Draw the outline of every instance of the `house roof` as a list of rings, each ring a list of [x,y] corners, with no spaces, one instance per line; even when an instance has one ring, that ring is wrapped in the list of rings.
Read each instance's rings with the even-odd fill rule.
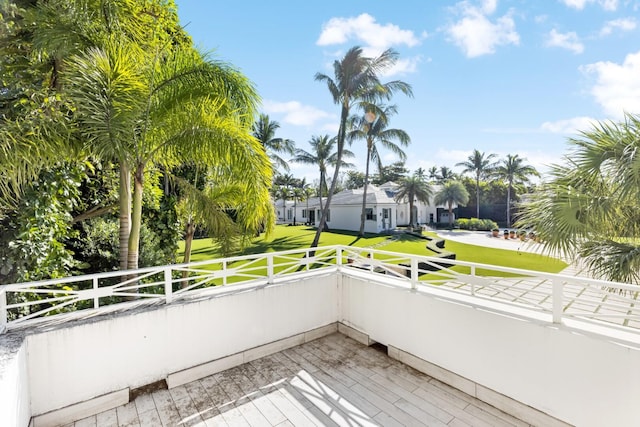
[[[395,205],[397,204],[393,197],[393,192],[390,190],[386,190],[370,184],[367,188],[367,195],[366,202],[368,205],[373,204],[386,204]],[[344,205],[360,205],[362,202],[364,188],[360,188],[356,189],[345,190],[336,194],[332,197],[331,206]]]

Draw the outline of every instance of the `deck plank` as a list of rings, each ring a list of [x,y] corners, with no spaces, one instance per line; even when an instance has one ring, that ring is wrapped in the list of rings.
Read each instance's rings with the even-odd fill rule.
[[[134,401],[107,412],[76,421],[75,427],[91,425],[172,426],[222,426],[226,427],[247,426],[283,427],[294,426],[438,426],[465,427],[512,426],[525,427],[526,423],[427,375],[390,358],[378,349],[367,347],[339,333],[331,335],[267,356],[169,390],[158,390],[146,395],[138,396]]]

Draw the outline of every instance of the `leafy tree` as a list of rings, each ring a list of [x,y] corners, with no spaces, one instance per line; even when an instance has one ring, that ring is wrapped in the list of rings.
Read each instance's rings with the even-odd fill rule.
[[[475,174],[475,178],[476,186],[475,190],[476,194],[476,218],[480,218],[480,180],[489,176],[493,171],[496,165],[491,160],[497,156],[494,154],[486,154],[476,149],[474,149],[473,153],[468,157],[467,161],[458,163],[455,165],[464,168],[462,173],[470,172]]]
[[[364,116],[354,118],[353,123],[353,129],[349,134],[349,141],[360,139],[366,141],[366,153],[365,184],[363,190],[363,194],[359,235],[364,237],[364,231],[366,215],[366,199],[368,187],[371,160],[377,163],[379,171],[382,169],[382,163],[378,148],[378,144],[397,155],[404,162],[406,159],[406,155],[399,145],[393,141],[397,141],[403,146],[407,146],[410,142],[410,137],[405,131],[398,129],[387,129],[389,117],[397,112],[396,106],[386,106],[370,105]]]
[[[540,176],[535,168],[525,163],[526,159],[520,158],[517,154],[515,155],[508,154],[506,158],[495,168],[493,175],[507,183],[507,204],[506,211],[507,227],[511,227],[511,201],[514,185],[528,183],[531,176]]]
[[[373,182],[374,184],[379,185],[383,184],[387,182],[399,182],[409,173],[409,169],[405,168],[405,164],[403,161],[399,161],[387,166],[383,166],[379,169],[379,173],[374,177]]]
[[[365,174],[361,172],[357,171],[347,171],[346,175],[345,186],[348,189],[352,189],[363,188],[365,181]]]
[[[326,134],[321,136],[313,136],[309,142],[312,148],[310,152],[300,149],[295,150],[294,162],[313,165],[317,165],[320,173],[320,184],[318,194],[320,206],[320,210],[322,210],[322,196],[327,193],[326,173],[328,166],[335,167],[337,163],[337,153],[334,149],[336,144],[336,138],[331,138]],[[343,158],[351,158],[355,155],[347,149],[343,149]],[[343,160],[341,166],[348,168],[353,167],[353,165]]]
[[[469,198],[469,194],[463,184],[458,181],[451,180],[444,183],[441,189],[435,194],[434,205],[446,205],[449,213],[449,229],[453,228],[453,206],[454,204],[462,206],[466,205]]]
[[[398,202],[408,200],[409,204],[410,218],[409,226],[413,228],[416,224],[416,220],[414,210],[414,205],[415,201],[419,201],[429,205],[433,192],[432,188],[426,181],[423,175],[416,173],[411,176],[403,178],[400,182],[394,199]]]
[[[347,130],[347,123],[352,107],[381,100],[388,99],[398,90],[408,95],[412,95],[411,86],[401,81],[395,81],[383,83],[379,79],[379,73],[384,72],[396,63],[398,55],[394,50],[388,49],[379,56],[374,58],[365,57],[361,47],[353,47],[347,51],[343,59],[334,61],[334,79],[322,73],[315,74],[315,81],[325,82],[335,104],[339,105],[341,110],[339,128],[337,138],[337,148],[336,165],[327,200],[321,215],[319,226],[313,241],[310,247],[317,247],[320,236],[325,226],[332,196],[337,186],[342,162]]]
[[[84,174],[84,167],[65,164],[60,164],[40,172],[40,178],[26,188],[17,208],[3,218],[0,224],[1,239],[0,252],[1,263],[0,274],[0,283],[8,283],[39,280],[49,278],[62,277],[73,272],[78,264],[73,258],[73,253],[65,244],[67,239],[72,235],[71,228],[72,212],[79,200],[79,186]]]
[[[281,168],[288,172],[290,169],[287,161],[279,156],[282,154],[293,155],[295,151],[295,141],[288,139],[276,138],[275,134],[280,125],[277,121],[270,120],[269,116],[265,114],[260,114],[259,118],[253,125],[253,136],[258,140],[273,163],[274,169]]]
[[[518,222],[520,226],[532,227],[541,238],[547,250],[583,260],[594,275],[610,280],[631,283],[640,284],[640,168],[640,150],[640,119],[634,115],[626,115],[622,122],[599,122],[590,129],[580,133],[580,137],[569,139],[570,150],[563,163],[552,167],[549,181],[540,185],[532,195],[530,203],[523,204]]]

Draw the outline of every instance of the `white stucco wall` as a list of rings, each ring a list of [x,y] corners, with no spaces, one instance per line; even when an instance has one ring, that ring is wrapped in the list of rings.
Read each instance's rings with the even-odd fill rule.
[[[330,220],[328,224],[331,229],[342,230],[359,231],[361,218],[361,205],[349,205],[333,206],[330,207]],[[379,233],[386,230],[392,229],[396,227],[396,205],[367,205],[367,208],[372,208],[376,213],[376,220],[365,220],[365,232],[370,233]],[[391,208],[390,218],[384,221],[386,226],[383,228],[382,208]],[[320,215],[316,212],[316,225],[319,224]]]
[[[292,284],[276,285],[246,290],[197,302],[171,305],[135,314],[118,316],[109,321],[99,321],[61,328],[30,336],[28,340],[29,359],[28,364],[32,415],[38,415],[120,389],[145,385],[165,378],[168,374],[335,322],[337,318],[337,279],[335,273],[308,278]]]
[[[453,303],[431,295],[400,288],[381,285],[350,277],[343,277],[341,321],[367,334],[375,341],[398,348],[572,424],[580,426],[640,426],[640,350],[564,327],[547,323],[524,320],[458,303]]]
[[[14,343],[6,343],[7,337],[2,337],[5,339],[0,339],[0,343],[3,347],[0,363],[0,425],[5,426],[27,426],[31,416],[29,404],[29,387],[27,369],[27,351],[23,341],[19,339]]]

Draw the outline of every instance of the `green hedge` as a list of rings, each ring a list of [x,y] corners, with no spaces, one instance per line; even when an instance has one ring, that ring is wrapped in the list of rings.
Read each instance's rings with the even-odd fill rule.
[[[494,221],[489,219],[467,218],[460,218],[455,220],[454,225],[457,228],[465,230],[480,231],[490,231],[498,228],[498,224]]]

